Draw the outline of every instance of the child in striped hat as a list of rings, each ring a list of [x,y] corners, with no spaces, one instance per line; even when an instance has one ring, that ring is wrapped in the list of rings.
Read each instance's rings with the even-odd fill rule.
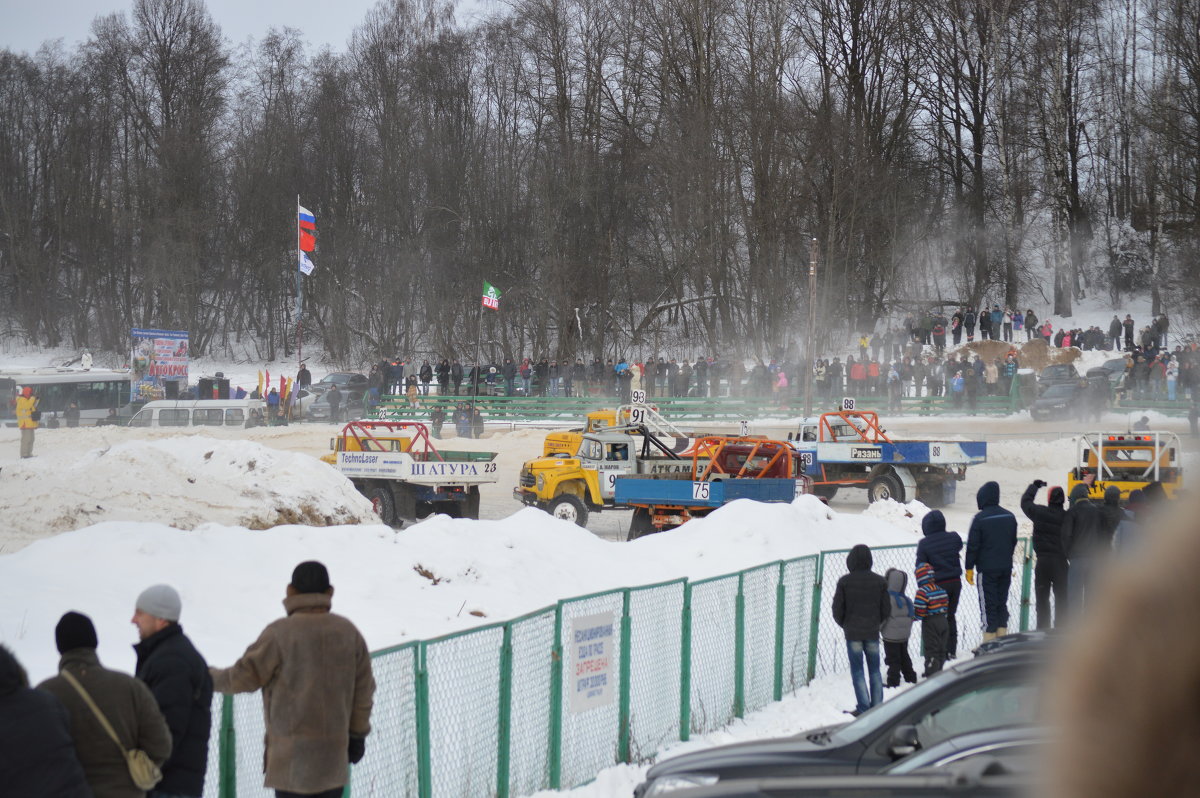
[[[933,566],[926,562],[918,564],[915,574],[918,587],[913,602],[916,617],[922,621],[922,640],[925,657],[925,669],[923,676],[928,677],[942,669],[946,656],[946,649],[948,638],[948,620],[947,616],[949,600],[946,591],[935,582]]]

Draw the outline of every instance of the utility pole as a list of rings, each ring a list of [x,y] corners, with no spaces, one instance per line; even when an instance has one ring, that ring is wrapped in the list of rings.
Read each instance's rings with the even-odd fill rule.
[[[804,418],[812,418],[813,410],[813,374],[815,359],[816,293],[816,271],[819,254],[817,237],[811,237],[809,243],[810,259],[808,275],[808,306],[807,333],[804,350]]]

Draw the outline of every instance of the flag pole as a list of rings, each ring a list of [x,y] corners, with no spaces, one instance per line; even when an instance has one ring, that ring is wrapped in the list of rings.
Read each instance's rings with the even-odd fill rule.
[[[296,227],[296,256],[294,265],[296,276],[296,334],[297,358],[299,363],[303,363],[302,354],[302,297],[303,275],[299,269],[301,249],[299,218],[299,206],[300,194],[296,196],[296,209],[293,215]]]
[[[478,391],[479,380],[482,375],[480,359],[481,341],[481,333],[483,313],[483,305],[481,300],[479,307],[479,316],[477,326],[476,357],[475,356],[474,376],[472,379],[472,394],[471,417],[470,422],[472,431],[474,430],[473,425],[474,417],[476,410],[476,399]]]

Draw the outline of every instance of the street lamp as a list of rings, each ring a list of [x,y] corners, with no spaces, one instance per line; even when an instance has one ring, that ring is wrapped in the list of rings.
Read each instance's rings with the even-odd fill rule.
[[[808,275],[809,289],[808,304],[807,335],[804,349],[805,353],[804,380],[804,418],[812,417],[813,407],[813,374],[815,349],[814,345],[816,313],[816,271],[819,254],[817,237],[812,236],[809,242],[809,250],[810,258]]]

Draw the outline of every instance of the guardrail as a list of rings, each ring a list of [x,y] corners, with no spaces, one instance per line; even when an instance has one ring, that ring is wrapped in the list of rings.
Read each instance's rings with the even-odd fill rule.
[[[849,670],[842,633],[829,616],[833,587],[846,570],[844,549],[761,565],[701,581],[682,579],[571,598],[511,620],[373,653],[377,690],[366,757],[354,767],[344,795],[425,798],[507,798],[580,785],[614,764],[647,761],[666,744],[715,730],[809,683],[814,676]],[[215,697],[213,717],[221,719],[212,737],[205,797],[272,796],[262,785],[264,729],[260,696]],[[1011,629],[1028,630],[1033,557],[1027,539],[1021,539],[1014,556],[1014,589],[1010,591]],[[978,604],[965,586],[958,614],[960,656],[981,641]],[[916,545],[873,548],[876,572],[895,567],[913,572]]]

